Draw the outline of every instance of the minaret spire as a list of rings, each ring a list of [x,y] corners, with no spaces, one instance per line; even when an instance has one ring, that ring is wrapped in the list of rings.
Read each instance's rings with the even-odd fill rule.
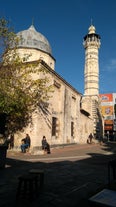
[[[91,27],[92,25],[92,17],[91,19]]]
[[[84,94],[87,95],[98,95],[99,93],[99,67],[98,54],[98,50],[100,47],[100,37],[97,33],[96,35],[95,27],[92,25],[91,25],[88,30],[88,34],[84,37],[84,41],[83,44],[86,52],[85,53],[85,64],[84,75],[85,85]]]
[[[88,29],[88,33],[84,38],[83,45],[85,49],[85,58],[84,77],[84,95],[82,99],[82,108],[90,113],[91,117],[94,121],[93,128],[93,133],[97,136],[101,134],[102,132],[102,128],[100,111],[99,98],[99,64],[98,51],[100,47],[100,37],[97,33],[96,35],[96,30],[91,21],[91,24],[89,28]]]

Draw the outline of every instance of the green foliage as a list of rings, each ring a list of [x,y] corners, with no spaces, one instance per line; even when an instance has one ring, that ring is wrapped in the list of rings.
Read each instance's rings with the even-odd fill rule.
[[[32,112],[38,109],[41,104],[46,106],[46,102],[49,100],[52,90],[52,86],[51,86],[47,77],[47,72],[45,67],[41,65],[40,61],[36,62],[27,62],[28,58],[27,56],[21,58],[18,53],[18,39],[14,32],[9,28],[8,23],[4,18],[0,18],[0,44],[1,48],[0,53],[1,51],[0,60],[0,114],[6,114],[6,121],[7,131],[15,132],[15,131],[23,129],[31,120],[32,116]],[[40,73],[43,74],[40,77]]]

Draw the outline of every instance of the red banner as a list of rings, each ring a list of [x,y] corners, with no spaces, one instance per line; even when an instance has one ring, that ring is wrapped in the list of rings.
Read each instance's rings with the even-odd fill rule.
[[[113,100],[113,95],[111,94],[100,94],[101,103],[102,102],[112,102]]]

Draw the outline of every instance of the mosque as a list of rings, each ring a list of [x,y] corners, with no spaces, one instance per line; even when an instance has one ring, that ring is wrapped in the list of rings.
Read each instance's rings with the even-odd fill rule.
[[[89,134],[92,133],[97,138],[103,135],[102,118],[100,110],[99,91],[99,64],[98,51],[100,47],[100,36],[96,32],[95,27],[91,24],[88,30],[88,34],[84,37],[83,41],[83,45],[85,50],[85,58],[84,81],[84,94],[82,94],[78,91],[71,85],[62,77],[55,70],[55,59],[53,56],[51,46],[49,42],[46,37],[35,29],[35,28],[32,24],[28,29],[17,33],[20,38],[18,49],[19,54],[23,57],[24,54],[32,54],[29,56],[28,63],[37,62],[38,67],[44,67],[48,71],[47,75],[50,81],[54,88],[53,96],[49,99],[48,104],[47,110],[43,107],[35,113],[33,113],[32,120],[32,124],[25,128],[23,133],[21,132],[16,134],[15,145],[19,145],[21,140],[25,133],[29,134],[31,138],[31,147],[32,151],[38,149],[41,145],[42,136],[46,136],[48,141],[51,146],[59,145],[63,145],[75,143],[86,143]]]

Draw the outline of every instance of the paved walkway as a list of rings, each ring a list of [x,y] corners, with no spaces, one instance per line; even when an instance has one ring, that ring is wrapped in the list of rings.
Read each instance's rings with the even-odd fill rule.
[[[88,207],[88,199],[93,195],[98,192],[105,187],[107,187],[108,182],[107,167],[108,161],[115,157],[116,149],[116,143],[108,143],[101,145],[97,144],[87,145],[88,144],[80,145],[75,145],[62,148],[51,149],[51,154],[43,155],[32,155],[29,153],[23,154],[20,152],[8,151],[7,156],[7,160],[5,168],[0,170],[0,207],[6,207],[10,206],[15,207],[65,207],[63,206],[72,207],[79,207],[84,206]],[[45,173],[44,189],[39,195],[32,203],[27,200],[21,200],[16,201],[16,192],[18,184],[18,176],[28,171],[33,168],[44,169]]]

